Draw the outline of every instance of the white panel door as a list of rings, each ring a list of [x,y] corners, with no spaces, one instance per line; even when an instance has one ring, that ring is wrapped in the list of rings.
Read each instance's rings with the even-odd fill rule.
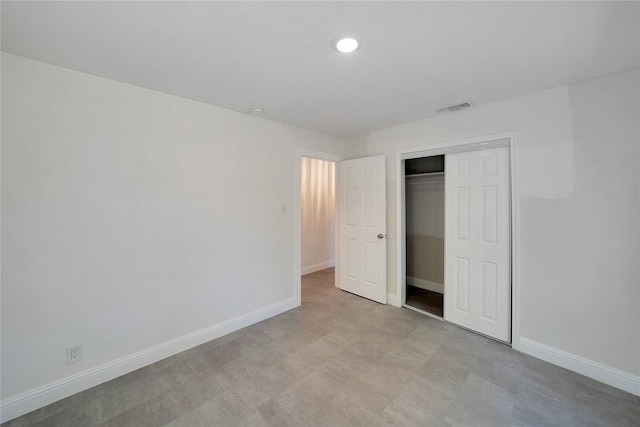
[[[445,160],[445,271],[444,319],[503,341],[510,341],[511,290],[510,241],[510,192],[509,149],[505,147],[446,155]]]
[[[339,250],[338,273],[339,282],[338,287],[344,290],[381,303],[386,303],[387,290],[386,275],[386,158],[382,155],[339,162],[338,188],[339,200],[339,219],[338,230]]]

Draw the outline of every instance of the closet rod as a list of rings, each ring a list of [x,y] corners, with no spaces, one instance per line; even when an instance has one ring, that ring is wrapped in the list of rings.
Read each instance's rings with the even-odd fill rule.
[[[444,172],[430,172],[428,173],[423,173],[417,174],[405,175],[405,179],[416,178],[420,177],[433,176],[443,176],[444,174]]]
[[[440,180],[436,181],[430,181],[412,182],[406,182],[405,185],[412,185],[431,184],[441,184],[445,182],[444,180]]]

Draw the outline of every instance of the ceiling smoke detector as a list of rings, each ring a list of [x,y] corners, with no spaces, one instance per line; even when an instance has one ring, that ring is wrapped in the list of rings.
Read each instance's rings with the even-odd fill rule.
[[[461,103],[438,109],[437,112],[440,113],[455,112],[463,109],[467,109],[472,107],[474,106],[473,102],[468,101],[468,102]]]

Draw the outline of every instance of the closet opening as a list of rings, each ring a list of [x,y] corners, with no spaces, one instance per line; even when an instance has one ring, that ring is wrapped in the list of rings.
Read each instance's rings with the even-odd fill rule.
[[[440,318],[444,316],[445,230],[445,155],[431,156],[404,160],[405,202],[405,238],[406,270],[405,307],[413,309]]]

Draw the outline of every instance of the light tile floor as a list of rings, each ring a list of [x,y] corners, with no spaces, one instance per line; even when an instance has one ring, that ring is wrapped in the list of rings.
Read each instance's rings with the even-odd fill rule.
[[[34,426],[330,426],[640,426],[640,398],[515,351],[505,345],[410,310],[381,305],[334,288],[333,270],[329,269],[303,277],[303,306],[141,369],[8,422],[3,427]]]

